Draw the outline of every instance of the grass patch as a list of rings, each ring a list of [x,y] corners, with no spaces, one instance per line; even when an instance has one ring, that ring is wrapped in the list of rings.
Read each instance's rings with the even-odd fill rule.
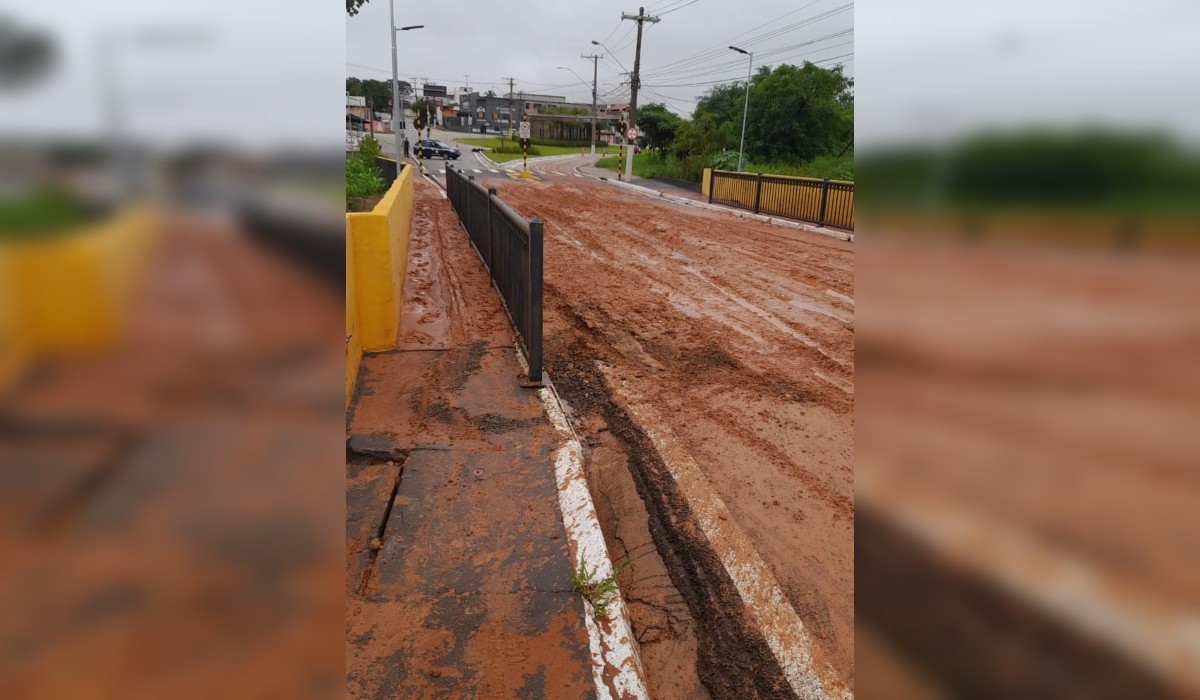
[[[470,146],[488,148],[487,156],[497,163],[501,163],[522,158],[522,152],[519,142],[505,137],[483,137],[479,138],[454,138],[458,143]],[[538,143],[534,140],[528,151],[528,157],[578,154],[582,151],[589,154],[589,147],[547,145]],[[618,146],[597,146],[597,153],[617,153]]]
[[[847,154],[841,157],[822,156],[803,163],[771,162],[764,163],[746,162],[743,167],[744,172],[805,177],[854,181],[853,154]],[[663,156],[655,151],[644,151],[634,156],[633,175],[644,178],[666,178],[696,182],[700,182],[704,166],[698,167],[696,162],[684,163],[672,155]],[[711,160],[708,167],[725,170],[737,170],[737,153],[726,153]],[[619,156],[609,156],[597,161],[597,167],[618,171]]]
[[[96,211],[64,190],[53,188],[45,188],[26,196],[8,199],[0,199],[0,240],[16,240],[48,234],[68,232],[95,220],[98,216]]]
[[[612,575],[598,581],[594,580],[596,575],[596,569],[587,567],[586,562],[581,559],[578,568],[571,573],[570,580],[573,590],[584,598],[594,609],[598,617],[607,619],[609,614],[608,606],[618,591],[618,585],[616,581],[616,575],[626,568],[632,567],[632,561],[628,559],[615,570]]]
[[[680,176],[678,167],[670,163],[670,159],[661,157],[657,152],[644,151],[635,155],[633,161],[633,174],[638,177],[648,178],[659,177],[667,177],[679,179],[686,179]],[[623,158],[619,154],[602,158],[596,162],[596,166],[602,168],[618,172],[619,167],[623,162]]]

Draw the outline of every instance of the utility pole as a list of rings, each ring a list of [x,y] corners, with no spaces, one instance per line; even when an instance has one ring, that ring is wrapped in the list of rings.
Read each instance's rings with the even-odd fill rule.
[[[595,155],[595,150],[597,138],[597,84],[598,62],[600,55],[581,55],[581,58],[589,59],[593,60],[593,79],[591,125],[591,155]]]
[[[501,78],[508,81],[510,85],[510,89],[508,95],[509,106],[510,110],[508,116],[508,125],[509,127],[508,132],[510,141],[513,137],[513,105],[514,83],[515,79],[511,77]]]
[[[639,7],[639,13],[635,15],[627,13],[622,13],[621,20],[632,20],[637,22],[637,33],[634,65],[631,80],[631,95],[629,111],[629,128],[636,128],[636,119],[637,97],[640,84],[640,57],[644,22],[658,23],[661,17],[645,15],[645,7]],[[626,178],[632,178],[633,145],[631,142],[628,146],[628,159],[626,163]]]

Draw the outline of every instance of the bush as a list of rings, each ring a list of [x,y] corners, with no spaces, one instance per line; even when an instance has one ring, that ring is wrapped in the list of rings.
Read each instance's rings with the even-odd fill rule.
[[[70,231],[94,219],[99,213],[66,190],[51,187],[47,187],[22,196],[0,198],[0,240],[56,232]]]
[[[375,159],[381,155],[381,147],[379,143],[372,135],[368,135],[359,142],[358,152],[356,157],[373,166],[375,163]]]
[[[347,159],[346,168],[346,190],[347,210],[351,209],[354,199],[364,197],[376,196],[383,193],[386,184],[383,178],[375,167],[373,163],[369,164],[359,157]]]

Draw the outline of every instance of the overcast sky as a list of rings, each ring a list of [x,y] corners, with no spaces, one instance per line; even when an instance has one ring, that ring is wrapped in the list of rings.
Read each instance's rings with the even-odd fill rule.
[[[426,28],[399,33],[398,66],[401,79],[425,78],[453,89],[463,86],[468,74],[471,88],[507,93],[506,77],[516,78],[515,90],[563,95],[579,103],[591,101],[592,62],[580,56],[599,52],[599,102],[627,102],[629,89],[620,85],[634,65],[636,23],[620,19],[622,12],[637,14],[638,5],[611,0],[588,1],[536,0],[501,5],[467,0],[419,3],[396,0],[396,26],[424,24]],[[845,0],[647,0],[643,6],[662,21],[644,26],[641,70],[643,87],[638,103],[663,102],[679,114],[691,114],[695,99],[716,82],[744,80],[749,59],[726,48],[730,43],[755,52],[754,66],[784,62],[798,64],[807,59],[827,65],[842,63],[850,76],[854,71],[853,4]],[[391,73],[388,0],[371,0],[355,17],[347,18],[346,76],[387,80]],[[605,43],[613,55],[590,43],[593,39]],[[585,83],[558,65],[572,68]]]
[[[344,124],[344,6],[332,0],[204,0],[200,2],[165,2],[161,0],[54,0],[47,2],[0,1],[0,16],[27,30],[52,35],[61,59],[55,73],[31,89],[0,94],[0,135],[70,135],[94,137],[103,135],[101,65],[98,59],[98,40],[104,35],[120,37],[115,73],[130,132],[144,140],[174,145],[199,141],[233,142],[243,147],[271,149],[292,143],[342,148]],[[133,37],[146,30],[165,30],[186,35],[200,31],[209,37],[202,41],[173,41],[141,46]]]
[[[1088,124],[1144,129],[1159,127],[1193,142],[1200,142],[1200,2],[1189,0],[1009,0],[1002,2],[965,2],[958,0],[858,0],[856,7],[857,34],[856,137],[859,149],[874,143],[944,140],[974,129],[1039,124],[1073,128]]]
[[[1196,38],[1200,9],[1197,0],[1007,0],[1001,3],[946,0],[816,0],[647,0],[645,7],[662,18],[644,31],[642,103],[661,100],[684,115],[712,83],[743,79],[747,58],[725,48],[733,43],[755,51],[755,64],[811,60],[842,65],[855,81],[857,148],[887,141],[938,140],[983,126],[1001,127],[1042,123],[1072,126],[1089,123],[1142,128],[1161,127],[1200,143],[1200,53]],[[186,3],[153,0],[54,0],[50,2],[0,1],[0,16],[54,35],[63,56],[58,72],[33,89],[0,95],[0,134],[103,134],[96,41],[106,31],[128,36],[140,29],[162,27],[207,28],[212,39],[203,46],[140,47],[124,38],[116,67],[131,130],[145,138],[169,142],[219,138],[259,146],[303,142],[342,148],[345,76],[389,78],[388,1],[372,0],[353,18],[335,0],[208,0]],[[569,66],[591,83],[590,62],[579,55],[600,51],[601,102],[625,102],[624,71],[633,67],[634,23],[618,19],[638,7],[611,0],[527,0],[520,4],[459,0],[442,2],[397,0],[397,24],[426,24],[425,29],[400,33],[400,75],[433,79],[455,89],[469,73],[471,87],[505,91],[504,76],[517,78],[516,89],[561,94],[582,102],[590,101],[590,87],[556,66]],[[590,44],[593,39],[604,41],[617,58]]]

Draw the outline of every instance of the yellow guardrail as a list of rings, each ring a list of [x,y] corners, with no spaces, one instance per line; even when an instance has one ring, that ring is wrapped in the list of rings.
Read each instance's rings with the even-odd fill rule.
[[[854,182],[845,181],[753,173],[743,173],[705,169],[701,192],[710,202],[743,208],[759,213],[811,222],[823,226],[831,226],[854,230]]]

